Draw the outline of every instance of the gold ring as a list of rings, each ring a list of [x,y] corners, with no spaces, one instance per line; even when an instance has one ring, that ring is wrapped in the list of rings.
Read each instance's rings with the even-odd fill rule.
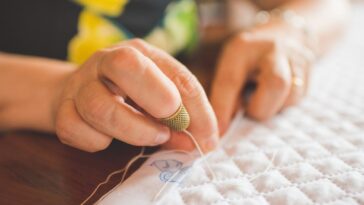
[[[292,77],[292,85],[295,87],[301,87],[305,84],[304,83],[303,79],[296,77]]]
[[[181,104],[177,111],[172,115],[169,117],[160,119],[160,122],[175,131],[181,131],[185,130],[189,127],[190,123],[190,117],[186,109],[183,104]]]

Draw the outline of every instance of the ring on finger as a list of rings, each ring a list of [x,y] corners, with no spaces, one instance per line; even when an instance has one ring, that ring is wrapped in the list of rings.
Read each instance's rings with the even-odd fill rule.
[[[304,82],[303,79],[294,75],[292,77],[292,87],[296,88],[300,88],[304,86]]]

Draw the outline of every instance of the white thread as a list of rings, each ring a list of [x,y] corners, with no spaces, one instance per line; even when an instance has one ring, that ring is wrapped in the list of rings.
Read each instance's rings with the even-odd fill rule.
[[[268,172],[271,168],[274,162],[276,155],[278,152],[279,151],[275,151],[273,154],[273,155],[270,161],[269,162],[268,166],[266,168],[262,173],[255,176],[248,180],[251,182],[253,181],[260,176]]]
[[[208,160],[207,162],[206,156],[203,152],[200,146],[197,141],[193,136],[191,133],[186,130],[184,131],[183,132],[188,135],[193,142],[200,155],[202,159],[205,163],[206,167],[210,173],[212,177],[213,180],[217,178],[216,177],[215,173],[214,173],[209,165]]]
[[[145,147],[142,147],[141,150],[141,152],[136,156],[132,158],[133,159],[129,161],[126,167],[125,172],[124,172],[122,177],[121,182],[123,182],[129,169],[131,165],[139,159],[142,158],[148,157],[150,155],[144,155],[145,149]]]
[[[171,181],[179,174],[180,170],[176,172],[175,172],[168,181],[163,184],[163,185],[156,195],[154,196],[152,202],[153,200],[153,202],[157,200],[161,193],[164,191],[168,184],[167,182]]]
[[[206,156],[203,152],[200,146],[197,141],[193,136],[191,133],[186,130],[182,131],[184,133],[191,139],[200,155],[201,158],[204,162],[207,168],[211,175],[213,180],[216,179],[216,175],[215,174],[212,170],[206,158]],[[170,181],[172,181],[180,172],[180,170],[178,171],[172,175],[170,179],[165,183],[153,198],[152,202],[156,201],[163,191],[167,188],[168,184],[167,182]]]
[[[123,169],[114,171],[115,172],[110,173],[104,181],[98,184],[96,188],[93,191],[81,204],[81,205],[85,205],[96,193],[100,187],[108,183],[113,176],[120,173],[124,172],[124,173],[120,181],[121,184],[124,180],[129,169],[132,165],[132,164],[138,160],[144,158],[149,157],[153,154],[147,155],[144,154],[145,148],[146,147],[142,147],[140,153],[132,158]],[[183,154],[191,155],[191,153],[184,150],[170,150],[162,152],[165,154],[173,152],[173,153],[178,152],[185,153]],[[115,187],[101,197],[97,202],[101,201],[105,198],[108,193],[113,191],[117,186],[115,186]]]
[[[108,183],[113,176],[120,173],[124,172],[121,179],[120,183],[122,183],[124,180],[129,169],[132,165],[134,163],[138,160],[142,158],[150,157],[152,155],[146,155],[144,154],[145,150],[145,147],[142,147],[140,153],[132,158],[123,169],[115,171],[109,174],[105,180],[97,185],[97,186],[93,191],[81,204],[81,205],[85,205],[96,193],[100,187]],[[195,146],[201,158],[205,163],[206,167],[210,173],[212,177],[212,179],[216,179],[216,175],[215,174],[210,167],[205,155],[202,150],[196,139],[194,138],[192,134],[185,130],[181,132],[185,133],[190,139],[191,139]],[[165,189],[167,185],[169,184],[165,183],[155,196],[154,195],[153,201],[155,201]],[[191,153],[183,150],[171,150],[163,152],[164,154],[172,152],[174,153],[176,152],[180,152],[191,156]],[[108,193],[112,192],[118,186],[116,186],[101,197],[97,202],[101,201],[106,197]],[[180,172],[180,170],[179,170],[171,176],[170,180],[167,181],[167,182],[173,180]]]
[[[97,185],[97,186],[93,191],[81,204],[82,205],[86,204],[88,201],[89,200],[93,197],[100,187],[108,183],[111,178],[116,174],[118,174],[124,171],[125,169],[126,168],[119,170],[113,172],[109,174],[105,180]]]
[[[138,159],[150,156],[151,155],[144,155],[145,147],[142,147],[140,153],[132,158],[124,168],[120,170],[115,171],[109,174],[105,180],[97,185],[97,186],[93,191],[81,204],[82,205],[86,204],[95,194],[101,186],[107,184],[114,175],[124,172],[123,177],[122,175],[121,183],[124,180],[127,173],[127,172],[132,164]],[[102,200],[105,196],[106,194],[102,196],[98,201]],[[113,190],[116,186],[112,189]]]

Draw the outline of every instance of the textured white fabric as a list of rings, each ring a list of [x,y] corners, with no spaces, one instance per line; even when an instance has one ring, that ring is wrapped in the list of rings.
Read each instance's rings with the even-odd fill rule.
[[[208,155],[207,159],[217,177],[213,180],[202,159],[192,160],[189,156],[184,154],[158,153],[152,157],[132,176],[124,183],[119,185],[98,204],[110,205],[121,204],[201,205],[237,205],[248,204],[252,205],[325,204],[329,205],[360,204],[364,205],[364,40],[364,8],[356,8],[353,13],[354,17],[349,31],[341,44],[318,65],[315,71],[309,96],[298,106],[287,110],[269,122],[262,124],[251,121],[242,117],[236,120],[224,139],[220,148]],[[154,202],[153,198],[166,182],[168,186]],[[174,173],[177,177],[171,178]]]

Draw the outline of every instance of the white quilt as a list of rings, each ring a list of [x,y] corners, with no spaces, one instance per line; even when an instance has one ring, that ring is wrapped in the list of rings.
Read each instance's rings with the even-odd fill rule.
[[[298,205],[314,204],[337,205],[364,205],[364,7],[355,8],[349,32],[340,44],[327,56],[316,67],[309,96],[298,106],[287,110],[269,122],[263,124],[254,122],[239,115],[223,140],[220,148],[208,155],[207,160],[216,176],[214,179],[201,159],[181,153],[173,153],[159,152],[148,159],[146,163],[125,182],[120,184],[107,194],[98,204],[109,205],[123,204],[132,205],[157,204],[164,205],[267,205]],[[165,183],[167,188],[156,198],[155,197]]]

